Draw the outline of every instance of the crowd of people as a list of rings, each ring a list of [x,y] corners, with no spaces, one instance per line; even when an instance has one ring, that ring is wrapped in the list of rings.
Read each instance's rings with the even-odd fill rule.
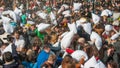
[[[0,68],[120,68],[120,15],[120,1],[118,0],[0,0]]]

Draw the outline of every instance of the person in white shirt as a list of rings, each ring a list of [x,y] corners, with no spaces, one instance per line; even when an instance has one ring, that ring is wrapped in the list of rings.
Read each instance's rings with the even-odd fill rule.
[[[25,43],[24,39],[20,36],[19,32],[15,32],[14,35],[15,38],[14,43],[15,44],[17,48],[15,49],[19,52],[21,52],[25,45]]]

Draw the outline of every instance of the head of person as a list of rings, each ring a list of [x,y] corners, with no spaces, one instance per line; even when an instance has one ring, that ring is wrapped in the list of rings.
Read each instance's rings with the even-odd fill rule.
[[[11,53],[12,52],[5,52],[3,55],[3,59],[5,62],[9,62],[13,61],[13,57]]]
[[[49,53],[51,49],[50,49],[49,45],[45,44],[43,48],[45,52]]]
[[[54,63],[56,59],[56,55],[53,54],[49,56],[48,61],[50,64],[54,64]]]
[[[118,66],[116,62],[111,61],[107,63],[107,68],[118,68]]]
[[[20,36],[19,32],[15,31],[17,32],[14,32],[14,37],[17,39],[21,38],[20,37]]]

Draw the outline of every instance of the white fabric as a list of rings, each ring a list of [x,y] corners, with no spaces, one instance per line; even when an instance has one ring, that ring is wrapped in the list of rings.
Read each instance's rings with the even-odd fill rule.
[[[21,10],[16,7],[14,11],[16,13],[14,14],[21,15],[22,14],[22,10]]]
[[[20,38],[21,39],[15,40],[14,44],[15,44],[17,48],[23,48],[25,46],[25,42],[24,39]]]
[[[46,19],[47,18],[47,14],[43,12],[39,13],[38,16],[39,16],[43,19]]]
[[[0,34],[0,38],[4,43],[8,43],[9,42],[5,39],[3,38],[7,38],[7,35],[11,35],[9,33],[5,33],[1,35]]]
[[[99,33],[98,35],[97,33],[93,31],[91,35],[90,36],[91,41],[94,41],[95,45],[96,46],[99,51],[102,46],[102,40],[100,36],[99,37]]]
[[[112,30],[113,28],[113,26],[111,25],[105,25],[105,31],[109,31],[108,32]]]
[[[67,11],[63,11],[62,14],[67,17],[68,16],[70,16],[70,10],[65,10]]]
[[[63,11],[65,11],[63,10],[65,9],[63,5],[58,11],[57,13],[59,14],[60,13]]]
[[[3,16],[2,15],[3,27],[5,31],[5,32],[10,33],[12,33],[14,31],[14,27],[12,27],[12,25],[10,23],[11,19],[7,17]]]
[[[96,67],[94,66],[98,63],[97,62],[94,56],[92,57],[86,62],[85,61],[84,68]]]
[[[9,44],[3,51],[2,53],[4,54],[6,52],[11,52],[12,54],[12,46],[11,48],[12,44]]]
[[[93,13],[92,14],[92,19],[94,23],[95,24],[99,23],[100,19],[101,18],[97,15]]]
[[[83,23],[87,21],[86,18],[80,18],[80,22]]]
[[[84,23],[83,25],[82,23],[83,30],[84,28],[84,31],[90,35],[92,31],[92,28],[91,23]]]
[[[75,23],[70,24],[68,23],[69,30],[74,32],[76,35],[77,31],[77,28]]]
[[[72,40],[74,35],[74,33],[75,32],[71,31],[69,32],[62,38],[61,43],[61,47],[63,50],[70,46]]]
[[[110,39],[113,40],[117,39],[120,35],[119,33],[114,34]]]
[[[4,11],[3,10],[2,15],[6,15],[10,13],[10,11]]]
[[[80,10],[80,7],[83,5],[80,3],[73,3],[73,10],[75,11],[76,10]]]
[[[66,4],[61,5],[65,7],[65,9],[68,9],[70,7]]]
[[[22,4],[18,7],[22,10],[24,7],[24,5]]]
[[[55,20],[56,18],[55,14],[52,12],[51,11],[50,16],[51,20]]]
[[[14,19],[14,22],[17,22],[17,17],[15,13],[16,12],[10,11],[9,16],[10,14],[10,17]]]
[[[70,32],[65,32],[60,36],[63,37],[68,33]]]
[[[113,13],[111,10],[107,9],[105,11],[107,12],[110,17]]]
[[[105,10],[103,10],[101,14],[101,16],[108,16],[109,15],[107,11]]]
[[[116,13],[113,13],[113,20],[117,20],[120,16],[120,15],[119,11],[118,13],[114,12]]]
[[[119,20],[115,20],[112,25],[119,26],[120,23]]]
[[[85,62],[88,58],[87,54],[83,51],[81,50],[77,50],[75,51],[71,54],[72,57],[79,62],[84,56],[85,58]]]
[[[76,26],[78,27],[82,25],[81,21],[79,20],[76,21]]]
[[[39,31],[43,31],[49,27],[51,25],[49,24],[41,23],[37,26],[38,30]]]
[[[55,47],[58,47],[59,46],[59,42],[57,42],[53,45],[51,46]]]
[[[33,25],[31,24],[35,24],[35,22],[31,21],[27,21],[27,23]]]
[[[106,67],[99,59],[97,63],[95,66],[95,68],[106,68]]]

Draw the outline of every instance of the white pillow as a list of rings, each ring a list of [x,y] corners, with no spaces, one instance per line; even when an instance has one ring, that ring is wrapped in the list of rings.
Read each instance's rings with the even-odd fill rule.
[[[43,31],[49,27],[51,25],[49,24],[41,23],[37,26],[38,30],[39,31]]]
[[[56,19],[56,17],[54,13],[52,11],[50,14],[50,17],[52,21]]]
[[[109,32],[109,31],[113,30],[113,26],[111,25],[105,25],[105,31]]]
[[[120,36],[120,34],[119,33],[115,33],[117,34],[111,35],[113,36],[109,39],[114,40]]]
[[[83,24],[82,24],[84,31],[90,35],[92,31],[92,28],[91,23],[85,23]]]
[[[13,21],[17,23],[17,17],[15,13],[16,12],[10,11],[9,15],[11,15],[9,16],[15,20]]]
[[[43,12],[41,12],[37,15],[39,16],[43,19],[46,19],[47,18],[47,14]]]
[[[73,38],[74,34],[74,33],[75,32],[71,31],[69,32],[62,38],[61,43],[61,47],[63,50],[69,47]]]
[[[100,19],[101,18],[97,15],[93,13],[92,14],[92,19],[94,23],[95,24],[99,23]]]
[[[22,10],[21,10],[16,7],[14,11],[15,13],[15,14],[19,15],[22,14]]]
[[[109,15],[107,11],[105,10],[103,10],[101,14],[101,16],[108,16]]]
[[[77,28],[75,23],[70,24],[68,23],[69,30],[74,32],[76,35],[77,31]]]
[[[27,23],[33,25],[31,24],[35,24],[35,22],[31,21],[27,21]]]
[[[81,9],[79,8],[83,5],[80,3],[73,3],[73,9],[74,11],[79,10]]]
[[[70,10],[67,10],[62,12],[63,15],[66,15],[70,14]]]
[[[87,54],[83,51],[81,50],[77,50],[75,51],[71,54],[72,57],[79,62],[84,56],[85,58],[85,62],[88,58]]]
[[[92,57],[87,61],[85,62],[84,67],[85,68],[96,67],[94,66],[98,63],[97,62],[94,56]]]
[[[105,10],[108,14],[109,15],[111,16],[113,13],[111,10],[107,9]]]
[[[59,42],[57,42],[53,45],[51,46],[55,47],[58,47],[59,46]]]
[[[97,33],[93,31],[91,35],[90,36],[91,41],[94,41],[95,45],[96,46],[99,51],[102,46],[102,39],[99,35],[98,33],[97,35]]]
[[[12,46],[11,48],[12,44],[10,44],[3,50],[2,54],[4,54],[6,52],[11,52],[12,54]]]
[[[106,67],[99,59],[97,63],[95,66],[95,68],[106,68]]]

